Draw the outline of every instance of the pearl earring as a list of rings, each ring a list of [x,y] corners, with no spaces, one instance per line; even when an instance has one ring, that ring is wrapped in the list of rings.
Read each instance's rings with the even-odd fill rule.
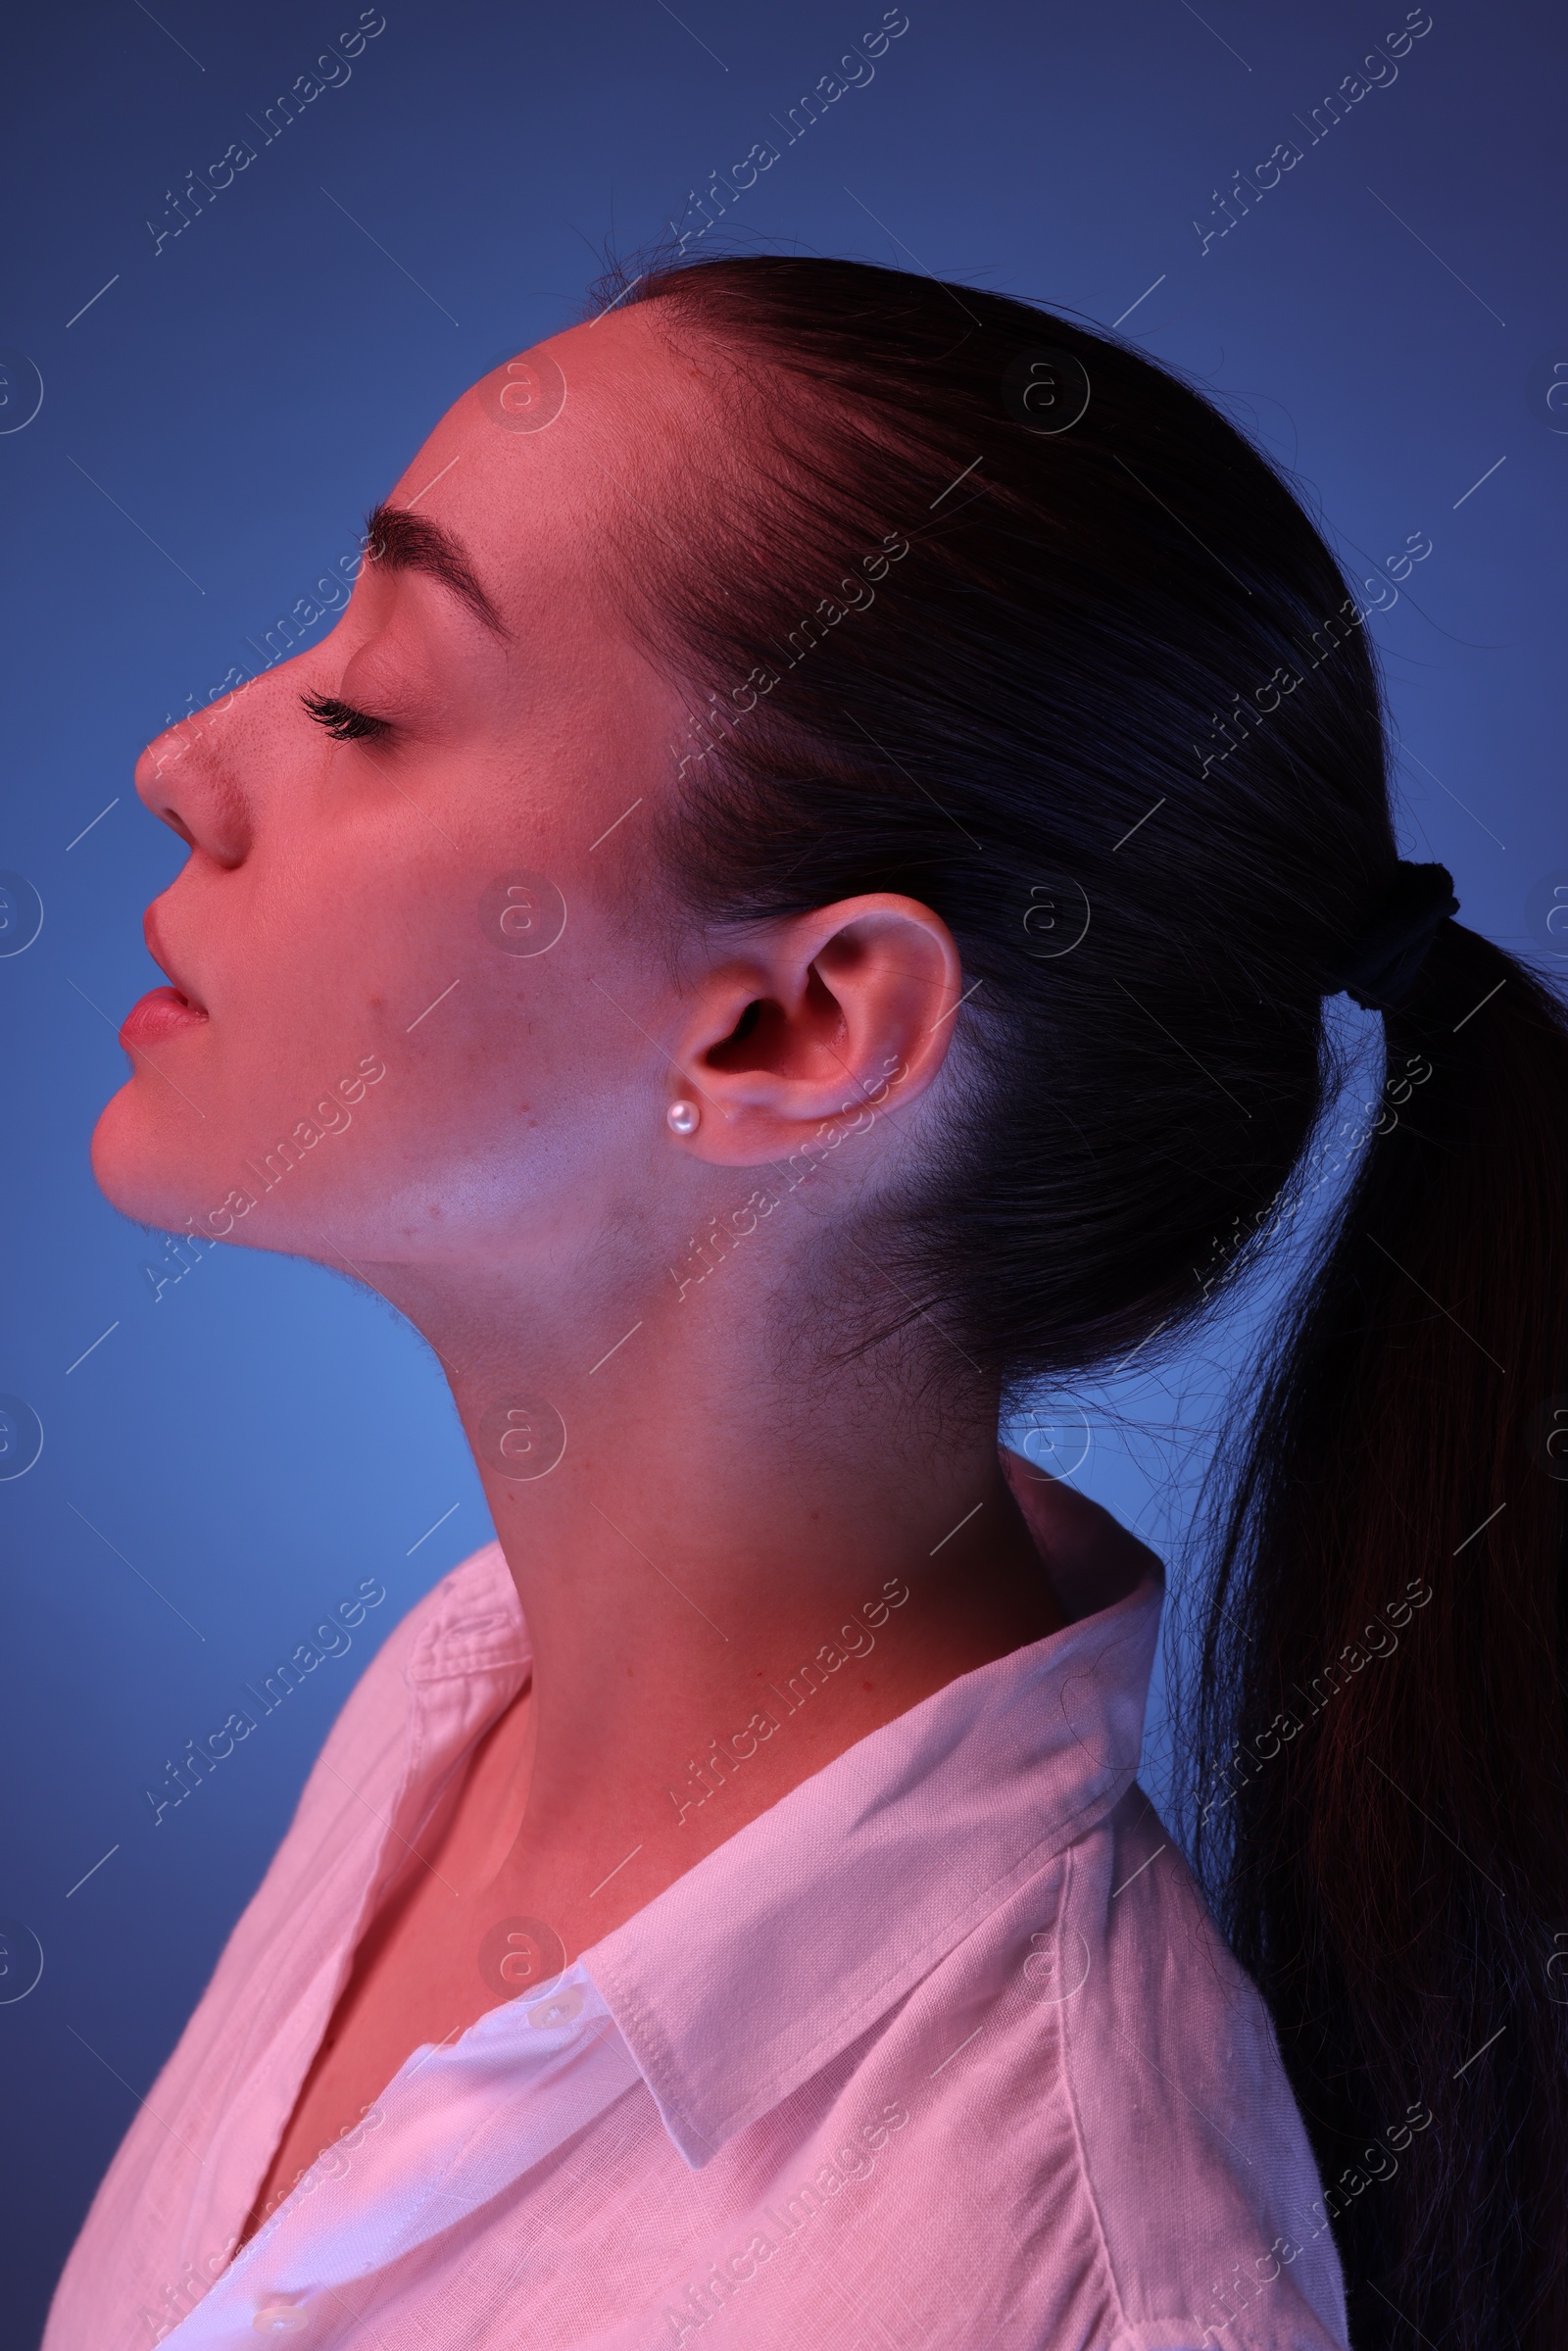
[[[667,1125],[678,1135],[689,1135],[695,1131],[700,1121],[700,1109],[696,1103],[685,1100],[678,1100],[670,1104],[666,1112]]]

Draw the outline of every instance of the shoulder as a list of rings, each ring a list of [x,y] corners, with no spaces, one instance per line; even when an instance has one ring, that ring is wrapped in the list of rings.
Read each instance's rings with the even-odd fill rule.
[[[1046,1839],[1034,1869],[1008,1875],[1007,1890],[913,1989],[833,2097],[831,2130],[850,2154],[868,2115],[893,2133],[875,2159],[901,2246],[901,2289],[934,2344],[998,2340],[1039,2351],[1069,2340],[1083,2351],[1346,2351],[1344,2284],[1315,2164],[1261,1993],[1234,1959],[1176,1842],[1135,1778],[1144,1686],[1123,1657],[1124,1704],[1091,1705],[1075,1677],[1070,1773],[1103,1788],[1069,1840]],[[1004,1452],[1004,1468],[1066,1609],[1089,1674],[1100,1660],[1091,1621],[1163,1581],[1156,1556],[1095,1502]]]
[[[1176,2282],[1195,2327],[1191,2342],[1316,2351],[1347,2341],[1343,2281],[1314,2160],[1263,1998],[1228,1949],[1182,1854],[1143,1790],[1135,1783],[1098,1835],[1073,1849],[1054,1935],[1063,2089],[1071,2107],[1086,2183],[1129,2326],[1117,2351],[1164,2343],[1169,2285]]]
[[[1182,1858],[1136,1783],[1114,1807],[1012,1892],[927,1975],[835,2082],[812,2150],[830,2159],[825,2187],[875,2171],[873,2243],[858,2257],[896,2261],[902,2301],[931,2347],[999,2343],[1039,2351],[1346,2351],[1343,2284],[1311,2154],[1259,1992],[1232,1959]]]
[[[206,1989],[109,2168],[59,2285],[47,2339],[51,2347],[89,2339],[80,2315],[100,2308],[104,2281],[131,2259],[148,2301],[157,2303],[176,2259],[169,2240],[158,2250],[158,2229],[188,2189],[170,2174],[192,2155],[203,2169],[205,2205],[246,2210],[320,2034],[365,1907],[388,1860],[407,1850],[439,1774],[527,1670],[526,1633],[505,1559],[492,1542],[454,1569],[390,1627],[344,1703],[306,1782],[290,1825],[220,1956]],[[351,1602],[337,1618],[352,1641],[370,1634],[385,1589],[369,1577],[359,1587],[366,1612],[356,1620]],[[258,1716],[296,1701],[279,1679],[252,1692]]]

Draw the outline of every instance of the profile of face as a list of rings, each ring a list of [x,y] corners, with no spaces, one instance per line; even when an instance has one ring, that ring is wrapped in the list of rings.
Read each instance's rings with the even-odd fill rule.
[[[627,516],[665,511],[681,530],[674,457],[698,434],[727,430],[707,371],[633,309],[564,332],[472,387],[441,420],[385,502],[347,610],[326,638],[149,746],[136,767],[141,799],[191,845],[187,864],[147,913],[146,940],[172,984],[141,1001],[122,1031],[133,1072],[103,1112],[92,1144],[95,1175],[116,1206],[147,1224],[361,1266],[507,1268],[556,1279],[633,1258],[663,1280],[719,1176],[788,1155],[897,1078],[911,1104],[940,1068],[961,981],[953,938],[927,907],[894,896],[848,901],[745,937],[692,938],[672,960],[651,843],[653,818],[675,784],[689,696],[652,661],[626,619]],[[682,1136],[665,1113],[681,1098],[699,1105],[696,1130]]]

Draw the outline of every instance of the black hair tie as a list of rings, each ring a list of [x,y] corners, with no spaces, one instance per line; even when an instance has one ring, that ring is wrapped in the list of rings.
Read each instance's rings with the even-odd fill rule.
[[[1365,926],[1347,972],[1334,984],[1364,1008],[1385,1011],[1397,1008],[1409,996],[1441,923],[1459,911],[1451,875],[1443,864],[1399,860],[1394,885],[1373,920]]]

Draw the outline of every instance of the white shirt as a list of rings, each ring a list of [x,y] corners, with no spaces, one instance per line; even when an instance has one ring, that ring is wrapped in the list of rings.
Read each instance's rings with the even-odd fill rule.
[[[457,1766],[528,1678],[529,1640],[504,1555],[493,1543],[458,1568],[396,1627],[332,1730],[282,1844],[102,2185],[56,2293],[43,2351],[250,2351],[260,2334],[286,2335],[304,2351],[1345,2351],[1345,2294],[1316,2172],[1260,1996],[1227,1953],[1184,1864],[1135,1779],[1163,1592],[1152,1575],[1049,1638],[961,1677],[854,1745],[713,1851],[564,1974],[486,2014],[450,2046],[416,2050],[359,2127],[323,2157],[235,2259],[232,2253],[380,1896]]]

